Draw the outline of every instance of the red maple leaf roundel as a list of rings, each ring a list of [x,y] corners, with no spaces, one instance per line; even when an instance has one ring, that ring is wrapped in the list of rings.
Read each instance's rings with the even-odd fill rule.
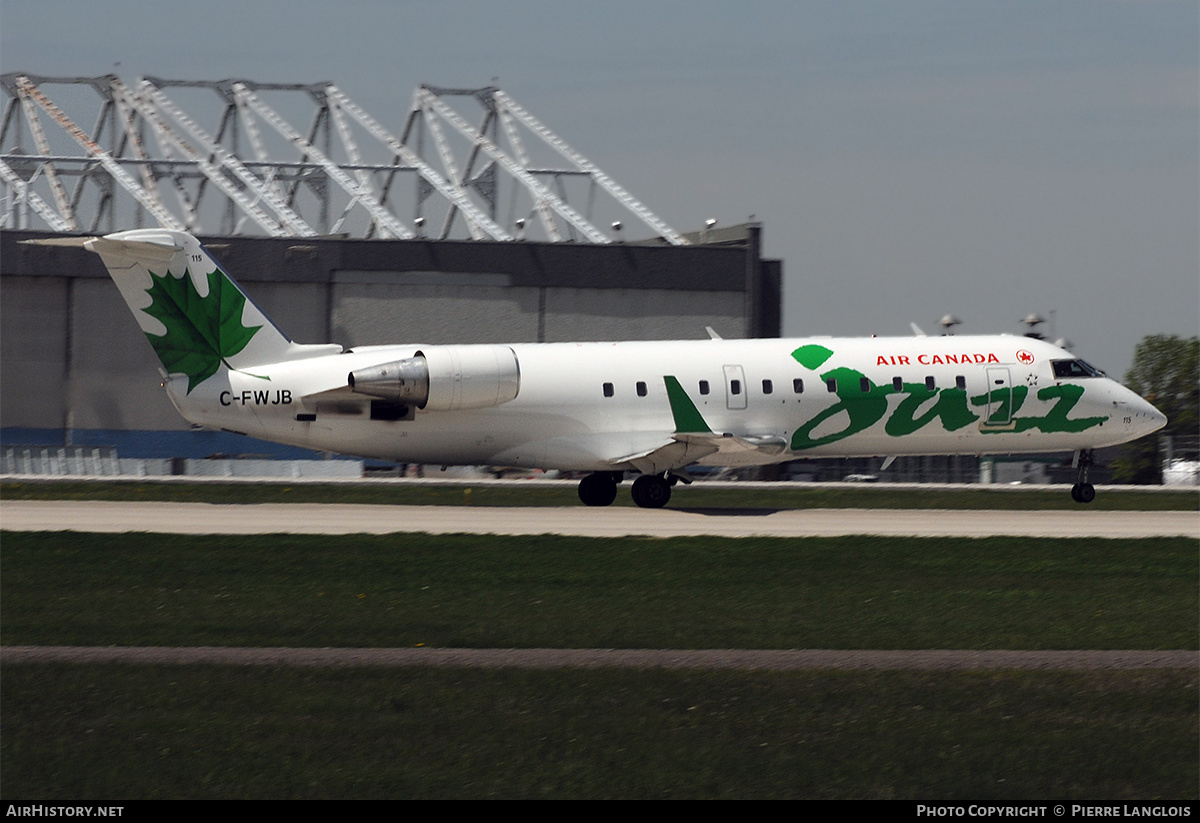
[[[1017,351],[1016,356],[1019,362],[1023,364],[1029,364],[1034,362],[1035,358],[1033,354],[1027,350],[1021,350]]]

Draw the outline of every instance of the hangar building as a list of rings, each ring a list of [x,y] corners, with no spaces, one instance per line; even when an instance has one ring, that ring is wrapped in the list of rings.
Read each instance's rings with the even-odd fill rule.
[[[202,238],[214,255],[279,326],[297,342],[335,342],[348,346],[393,343],[551,342],[585,340],[703,338],[709,325],[724,337],[779,336],[780,263],[758,256],[758,227],[751,226],[740,243],[698,246],[505,243],[467,241],[232,238]],[[22,241],[57,234],[5,231],[0,232],[0,417],[4,445],[111,446],[125,457],[203,457],[214,453],[298,455],[294,450],[219,432],[190,432],[159,386],[159,363],[97,256],[80,249],[26,245]]]
[[[1,78],[10,98],[0,137],[0,169],[5,191],[0,237],[0,435],[4,447],[101,448],[125,458],[198,458],[215,454],[305,457],[312,454],[227,433],[192,429],[175,413],[159,384],[159,364],[97,257],[79,248],[33,246],[22,241],[70,234],[91,235],[156,224],[193,232],[281,329],[298,342],[346,345],[703,338],[708,326],[724,337],[779,336],[782,264],[761,258],[761,226],[752,223],[678,234],[499,89],[453,90],[419,87],[402,138],[396,139],[331,84],[291,86],[153,80],[129,89],[117,78],[36,78],[14,73]],[[212,137],[162,90],[208,93],[222,103]],[[315,105],[314,125],[304,135],[265,100],[270,93],[297,93]],[[483,104],[483,125],[472,128],[446,101],[458,95]],[[99,113],[69,113],[81,90],[101,101]],[[402,184],[410,186],[412,211],[399,214]],[[425,160],[425,143],[435,143],[441,168]],[[373,138],[386,155],[372,160],[363,148]],[[268,145],[264,134],[273,128],[286,149]],[[574,197],[585,209],[567,203],[572,186],[584,186]],[[641,227],[648,240],[625,240]],[[84,135],[76,121],[99,124]]]

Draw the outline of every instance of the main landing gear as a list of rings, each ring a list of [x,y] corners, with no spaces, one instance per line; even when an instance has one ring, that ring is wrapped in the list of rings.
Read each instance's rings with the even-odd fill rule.
[[[578,488],[578,495],[581,501],[588,506],[609,506],[616,498],[616,487],[623,477],[623,472],[597,472],[585,476],[580,482]]]
[[[580,481],[578,489],[579,498],[586,506],[608,506],[616,499],[616,487],[623,477],[623,472],[597,472],[588,475]],[[641,508],[661,508],[670,500],[671,488],[677,478],[664,475],[640,475],[633,483],[631,492],[633,501]]]
[[[1092,502],[1096,494],[1094,486],[1088,482],[1089,469],[1092,462],[1092,449],[1086,449],[1075,452],[1074,466],[1077,470],[1076,482],[1071,488],[1071,497],[1075,502],[1085,504]]]
[[[662,508],[669,501],[671,494],[671,482],[663,475],[641,475],[634,481],[631,491],[632,498],[639,507],[648,508]]]

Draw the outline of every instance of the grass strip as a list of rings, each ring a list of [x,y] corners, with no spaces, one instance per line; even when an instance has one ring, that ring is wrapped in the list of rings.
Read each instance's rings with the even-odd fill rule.
[[[1136,540],[993,538],[587,538],[556,536],[191,536],[5,532],[0,587],[0,641],[7,645],[166,645],[532,648],[1193,649],[1200,647],[1200,557],[1188,538]]]
[[[569,485],[532,483],[511,486],[382,484],[378,485],[258,483],[220,483],[88,482],[55,480],[0,483],[0,499],[110,500],[227,503],[341,503],[396,505],[579,506],[576,489]],[[750,483],[738,488],[713,487],[698,483],[690,487],[676,486],[671,508],[764,509],[848,508],[1050,510],[1079,509],[1065,490],[1013,490],[1002,487],[971,489],[894,489],[885,484],[847,488],[786,488]],[[1194,490],[1142,492],[1101,490],[1089,508],[1104,511],[1129,510],[1139,511],[1200,510],[1200,497]],[[623,483],[614,506],[632,506],[627,483]]]
[[[5,796],[59,801],[110,798],[938,798],[943,800],[1034,799],[1197,799],[1197,672],[1180,670],[1082,673],[1008,672],[680,672],[601,670],[267,669],[235,667],[23,664],[6,666],[0,674],[5,703],[0,723],[0,768]]]

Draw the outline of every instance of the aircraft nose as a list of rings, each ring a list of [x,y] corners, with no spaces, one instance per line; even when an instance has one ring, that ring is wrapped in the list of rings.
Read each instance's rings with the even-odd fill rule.
[[[1137,402],[1134,406],[1134,425],[1139,431],[1139,436],[1143,436],[1163,428],[1167,422],[1167,417],[1150,403],[1139,397]]]
[[[1150,418],[1152,426],[1151,431],[1156,431],[1164,427],[1168,422],[1167,417],[1154,407],[1150,405]]]

